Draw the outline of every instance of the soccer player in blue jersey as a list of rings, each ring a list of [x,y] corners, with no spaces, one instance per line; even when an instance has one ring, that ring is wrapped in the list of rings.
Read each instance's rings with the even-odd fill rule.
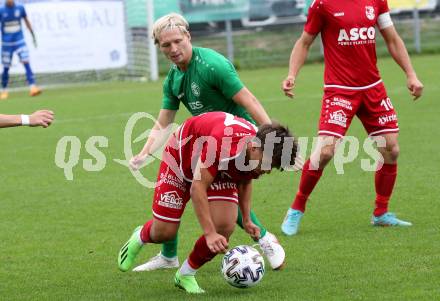
[[[5,6],[0,9],[0,19],[2,39],[2,47],[1,52],[3,68],[2,81],[2,90],[0,95],[0,99],[4,100],[8,98],[8,93],[7,89],[9,78],[9,70],[14,52],[16,52],[25,68],[27,81],[30,87],[30,96],[34,96],[38,95],[42,92],[41,89],[36,86],[34,76],[29,63],[29,52],[25,42],[21,24],[21,20],[23,19],[33,38],[33,42],[36,48],[36,39],[31,25],[29,21],[24,6],[16,4],[14,0],[6,0]]]

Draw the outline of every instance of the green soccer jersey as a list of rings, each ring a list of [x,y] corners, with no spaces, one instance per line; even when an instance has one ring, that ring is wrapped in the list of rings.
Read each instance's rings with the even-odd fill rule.
[[[233,101],[232,97],[244,87],[232,63],[219,53],[211,49],[205,48],[193,47],[192,57],[187,70],[183,72],[175,65],[172,66],[165,80],[163,87],[163,109],[178,110],[181,102],[186,107],[193,116],[208,112],[217,111],[227,112],[245,119],[254,123],[255,122],[244,108]]]

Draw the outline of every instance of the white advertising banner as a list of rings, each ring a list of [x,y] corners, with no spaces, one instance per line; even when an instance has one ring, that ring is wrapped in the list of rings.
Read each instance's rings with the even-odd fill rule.
[[[38,44],[36,49],[32,42],[32,38],[23,21],[22,26],[25,36],[26,43],[30,53],[30,63],[35,73],[45,73],[68,72],[91,70],[97,70],[121,67],[127,65],[127,55],[125,31],[124,10],[122,1],[61,1],[57,2],[44,2],[30,3],[25,5],[26,12],[36,35]],[[24,69],[19,62],[15,53],[11,73],[24,73]]]

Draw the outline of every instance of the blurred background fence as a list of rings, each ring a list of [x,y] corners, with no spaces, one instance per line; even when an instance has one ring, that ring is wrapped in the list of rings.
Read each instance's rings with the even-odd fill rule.
[[[251,22],[245,22],[241,20],[233,21],[233,56],[234,64],[239,68],[258,68],[270,66],[287,66],[291,50],[295,41],[301,34],[306,17],[303,13],[304,1],[257,1],[251,5],[250,14]],[[418,48],[423,53],[440,52],[440,10],[437,1],[434,6],[424,10],[420,10],[419,16],[420,34],[420,46],[416,46],[416,24],[413,17],[413,8],[407,7],[406,9],[394,10],[392,17],[398,31],[405,42],[410,53],[416,53]],[[192,28],[193,44],[205,47],[211,47],[228,56],[225,26],[221,21],[204,24],[194,24]],[[322,60],[322,54],[319,42],[315,42],[310,50],[309,61]],[[383,40],[380,36],[377,42],[377,52],[380,56],[388,53]],[[164,72],[169,64],[160,56],[160,71]],[[261,22],[265,25],[257,25]]]
[[[248,69],[278,66],[287,66],[291,50],[295,41],[301,33],[306,19],[305,13],[311,0],[118,0],[22,0],[39,41],[39,48],[32,48],[28,33],[26,37],[31,55],[31,63],[37,75],[38,82],[43,85],[85,83],[114,80],[134,80],[143,81],[154,78],[155,68],[152,68],[152,51],[157,55],[159,74],[165,74],[171,64],[151,46],[152,42],[148,34],[148,22],[147,1],[153,8],[151,18],[155,19],[173,11],[183,14],[190,22],[193,45],[212,48],[230,58],[238,69]],[[429,53],[440,52],[440,0],[388,0],[395,26],[405,42],[410,53]],[[25,86],[22,66],[16,60],[13,67],[12,87]],[[322,53],[319,42],[315,42],[310,51],[309,61],[322,60]],[[378,56],[388,53],[383,41],[379,36],[377,44]]]
[[[192,19],[193,15],[188,16],[184,14],[184,6],[191,2],[196,11],[197,2],[204,2],[205,8],[210,1],[220,6],[230,4],[234,0],[214,1],[171,0],[170,1],[154,1],[156,18],[172,11],[182,13],[189,19],[194,45],[213,48],[232,59],[236,67],[245,69],[272,66],[287,66],[291,50],[295,41],[301,34],[306,17],[307,8],[310,4],[310,0],[250,0],[245,4],[239,0],[234,4],[247,6],[240,19],[231,19],[233,44],[232,55],[227,42],[228,30],[225,22],[216,20],[208,22],[200,22],[201,18],[196,18],[195,23]],[[419,1],[411,0],[388,0],[392,13],[392,17],[396,27],[406,44],[410,53],[420,52],[425,53],[440,52],[440,1],[436,0]],[[133,13],[128,16],[131,24],[146,36],[146,11],[141,9],[145,6],[145,0],[128,0],[127,6],[140,8],[129,10]],[[322,53],[319,42],[313,44],[309,57],[309,61],[322,60]],[[162,74],[168,70],[169,63],[159,54],[159,69]],[[377,50],[379,56],[387,53],[386,47],[383,41],[379,36]],[[417,24],[414,20],[414,10],[418,6],[420,37],[417,36]],[[416,46],[418,37],[420,43]]]
[[[239,68],[254,68],[278,66],[287,66],[291,51],[295,41],[300,35],[303,29],[303,22],[294,22],[290,23],[276,24],[258,27],[246,28],[237,26],[234,30],[233,36],[234,54],[234,64]],[[420,18],[421,34],[421,44],[420,42],[421,53],[427,53],[440,52],[440,14],[436,16],[429,14]],[[193,30],[192,34],[194,45],[213,48],[227,56],[228,54],[225,33],[220,26],[203,30]],[[410,53],[416,53],[416,47],[414,39],[414,22],[410,16],[401,16],[393,15],[393,20],[398,31],[404,41]],[[309,61],[318,60],[322,59],[319,42],[317,40],[312,46],[309,56]],[[382,37],[378,37],[377,42],[377,52],[379,56],[388,53]],[[168,64],[163,58],[160,63],[162,73],[166,68]]]

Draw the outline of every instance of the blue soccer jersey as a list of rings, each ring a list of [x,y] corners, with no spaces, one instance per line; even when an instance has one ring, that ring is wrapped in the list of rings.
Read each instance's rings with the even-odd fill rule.
[[[1,26],[2,42],[3,46],[17,46],[24,43],[24,36],[22,31],[21,22],[22,18],[26,17],[26,13],[25,8],[21,5],[14,4],[13,6],[8,6],[6,5],[0,9],[0,18]]]

